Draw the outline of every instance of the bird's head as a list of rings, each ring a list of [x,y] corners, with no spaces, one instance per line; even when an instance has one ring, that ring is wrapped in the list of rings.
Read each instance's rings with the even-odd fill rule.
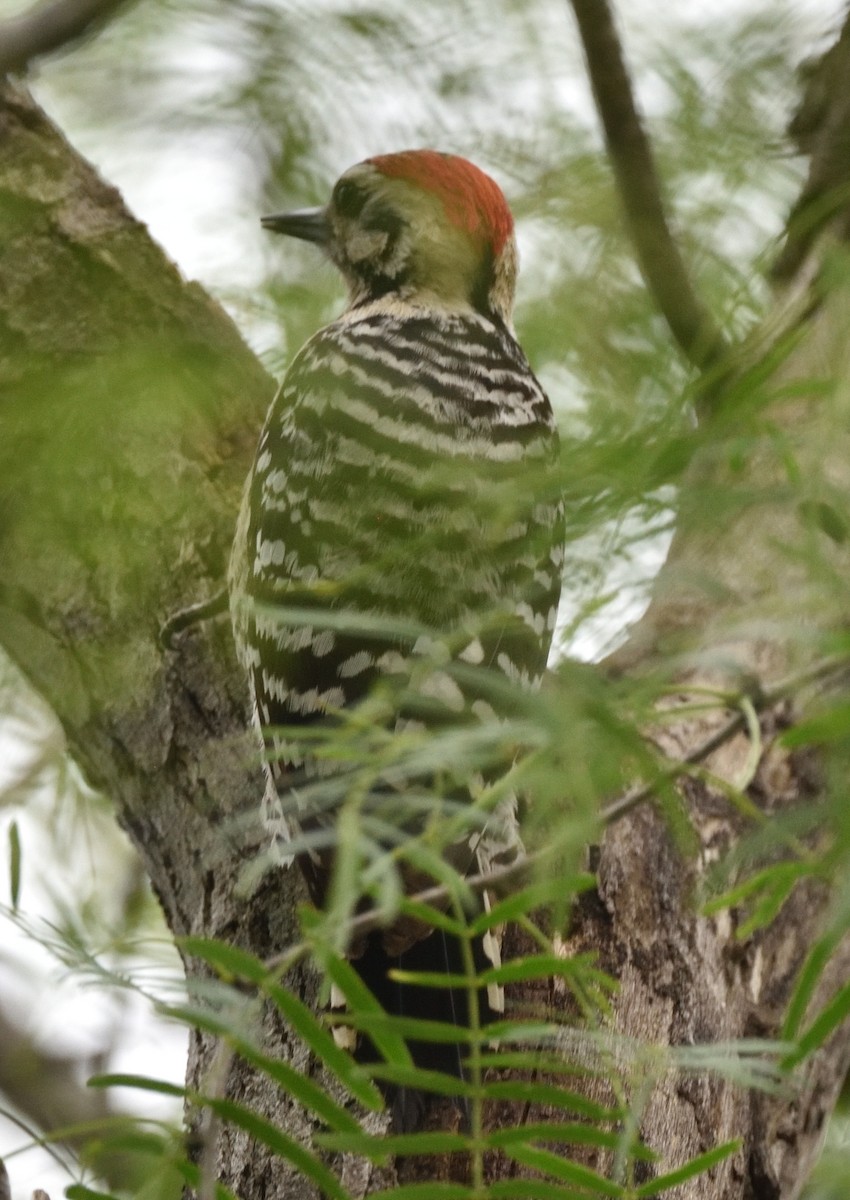
[[[462,157],[426,150],[415,150],[373,157],[348,169],[337,182],[327,207],[263,217],[264,228],[319,243],[346,278],[352,305],[384,297],[424,303],[450,311],[477,310],[510,324],[517,268],[517,256],[512,215],[501,189],[489,176]]]

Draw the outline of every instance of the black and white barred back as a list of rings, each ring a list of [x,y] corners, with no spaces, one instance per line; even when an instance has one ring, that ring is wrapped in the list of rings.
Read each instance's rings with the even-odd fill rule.
[[[465,874],[508,860],[520,850],[515,799],[502,789],[480,792],[481,784],[504,774],[513,751],[500,723],[517,708],[517,689],[536,687],[546,665],[561,587],[562,513],[555,474],[556,437],[551,409],[510,329],[518,262],[513,217],[498,184],[467,160],[427,149],[373,157],[346,170],[325,206],[263,218],[266,229],[318,244],[348,284],[349,306],[341,318],[315,335],[297,355],[268,416],[246,490],[231,562],[232,611],[238,651],[250,677],[256,720],[267,745],[266,819],[279,842],[290,842],[316,905],[323,905],[333,869],[337,807],[352,795],[381,860],[388,845],[403,850],[399,881],[409,893],[443,873],[428,849]],[[467,944],[404,914],[347,948],[359,974],[387,1011],[451,1023],[472,1021],[467,990],[394,981],[389,968],[455,977],[466,971]],[[349,718],[397,756],[371,779],[356,778],[362,747],[338,726]],[[415,1063],[464,1076],[456,1038],[409,1044]],[[393,1103],[398,1127],[411,1128],[418,1122],[415,1094],[401,1088]],[[490,931],[472,945],[478,967],[499,961],[498,937]],[[431,737],[454,737],[459,723],[471,727],[454,744],[484,748],[469,758],[445,752]],[[476,998],[481,1019],[502,1009],[502,990],[492,984]],[[333,1036],[367,1056],[375,1049],[342,1027]],[[343,741],[353,761],[339,761]]]
[[[550,468],[556,441],[551,407],[513,336],[502,323],[477,314],[442,314],[396,305],[396,312],[369,305],[353,310],[314,336],[296,357],[268,416],[245,498],[234,571],[249,603],[239,604],[236,619],[240,656],[250,675],[258,724],[268,732],[270,783],[267,812],[271,828],[284,839],[299,822],[282,816],[279,801],[311,768],[291,732],[364,699],[377,677],[407,676],[412,665],[433,654],[436,633],[448,653],[472,667],[491,668],[526,686],[536,686],[543,672],[554,628],[561,583],[560,507],[539,488]],[[420,674],[424,692],[449,719],[465,711],[484,721],[496,717],[492,703],[437,666]],[[330,610],[388,618],[395,633],[368,637],[332,629],[321,618]],[[495,819],[493,840],[501,853],[516,838],[512,812]],[[316,611],[316,624],[288,625],[275,610],[282,608]],[[428,632],[405,638],[396,629],[404,621]]]

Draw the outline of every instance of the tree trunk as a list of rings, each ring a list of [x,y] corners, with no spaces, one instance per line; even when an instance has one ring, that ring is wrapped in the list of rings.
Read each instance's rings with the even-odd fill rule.
[[[0,109],[3,139],[0,316],[3,432],[0,441],[0,640],[62,722],[70,751],[92,784],[109,794],[144,863],[173,933],[220,937],[266,959],[298,938],[293,908],[301,893],[295,872],[268,871],[254,889],[241,886],[244,867],[261,852],[265,840],[256,822],[262,786],[253,741],[246,733],[246,695],[224,617],[189,628],[164,650],[158,632],[170,614],[220,591],[242,484],[274,386],[220,308],[175,271],[119,199],[73,151],[26,94],[7,86]],[[609,669],[640,671],[687,644],[689,666],[678,674],[683,690],[720,677],[767,687],[802,659],[787,622],[828,629],[844,619],[849,543],[830,538],[805,515],[822,511],[833,489],[847,496],[850,365],[843,288],[829,291],[763,389],[777,439],[755,439],[743,465],[730,448],[741,427],[733,392],[682,485],[679,533],[648,614]],[[771,926],[743,942],[737,939],[735,913],[698,917],[693,900],[709,867],[739,836],[745,822],[707,779],[688,778],[681,794],[697,837],[685,848],[650,802],[609,826],[598,850],[598,886],[574,912],[566,952],[592,949],[622,986],[616,1001],[616,1030],[667,1047],[777,1034],[798,968],[822,924],[830,897],[818,882],[800,884]],[[792,1093],[756,1095],[720,1079],[669,1071],[647,1101],[640,1129],[665,1171],[730,1137],[744,1139],[739,1153],[674,1193],[679,1198],[791,1200],[805,1179],[850,1060],[850,1032],[841,1031],[806,1064]],[[775,741],[791,715],[784,700],[762,712],[762,752],[747,791],[768,815],[818,795],[823,784],[811,754],[790,754]],[[243,1200],[314,1197],[314,1187],[240,1131],[206,1128],[206,1143],[218,1131],[218,1174]],[[304,1114],[266,1078],[239,1062],[219,1058],[209,1037],[194,1036],[187,1081],[200,1089],[216,1072],[229,1071],[227,1090],[300,1140],[311,1133]],[[457,1177],[463,1164],[433,1157],[373,1168],[348,1161],[342,1175],[354,1197],[403,1180]],[[666,723],[652,734],[665,753],[680,759],[729,714]],[[700,503],[744,479],[758,487],[758,501],[732,521],[698,519]],[[790,436],[811,485],[811,504],[799,509],[779,493],[783,475],[782,436]],[[724,743],[707,764],[716,775],[732,781],[748,768],[749,740],[742,733]],[[309,1069],[303,1046],[268,1012],[264,1017],[268,1048],[300,1069]],[[850,946],[833,958],[812,1003],[824,1003],[850,971]],[[839,380],[827,393],[782,388],[815,375]],[[814,542],[821,574],[804,569],[790,549]],[[288,980],[309,1001],[315,998],[315,979],[300,967]],[[556,988],[527,998],[567,1004]],[[451,1117],[448,1105],[432,1114],[432,1124]],[[491,1162],[493,1179],[505,1172],[504,1162]]]

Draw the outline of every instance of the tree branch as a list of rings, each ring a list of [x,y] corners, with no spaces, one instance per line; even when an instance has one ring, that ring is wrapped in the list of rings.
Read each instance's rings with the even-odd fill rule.
[[[788,281],[798,272],[824,227],[838,219],[838,235],[845,240],[850,232],[850,219],[847,214],[847,203],[850,192],[850,13],[846,19],[840,37],[813,69],[800,107],[788,130],[803,151],[811,154],[808,177],[802,191],[791,212],[784,246],[772,270],[773,278],[779,282]]]
[[[57,50],[85,35],[90,34],[107,21],[118,8],[125,4],[128,0],[53,0],[47,3],[39,3],[20,16],[0,24],[0,75],[22,71],[38,58]]]
[[[719,327],[698,298],[668,224],[661,195],[661,187],[649,141],[641,122],[608,0],[571,0],[583,45],[592,89],[602,124],[620,198],[642,273],[676,342],[693,365],[704,370],[718,363],[728,349]]]

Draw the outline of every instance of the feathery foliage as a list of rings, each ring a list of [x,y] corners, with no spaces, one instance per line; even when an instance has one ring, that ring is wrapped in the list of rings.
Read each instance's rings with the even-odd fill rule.
[[[558,409],[562,440],[559,478],[568,508],[566,598],[551,677],[541,694],[529,695],[494,678],[511,716],[496,728],[459,724],[389,736],[391,712],[416,691],[405,678],[317,733],[310,752],[339,768],[311,784],[310,803],[336,811],[336,876],[327,913],[304,912],[300,938],[269,964],[221,941],[185,938],[180,950],[194,966],[185,998],[152,986],[134,940],[156,920],[128,864],[123,911],[108,921],[98,898],[54,887],[46,925],[29,918],[32,858],[61,858],[69,828],[104,810],[80,786],[53,727],[29,714],[27,727],[46,730],[30,766],[4,785],[9,902],[1,915],[89,985],[150,993],[163,1017],[216,1038],[219,1048],[203,1091],[112,1070],[92,1082],[186,1099],[195,1124],[188,1139],[158,1118],[145,1125],[108,1118],[94,1136],[146,1162],[147,1183],[126,1193],[175,1195],[182,1183],[224,1198],[208,1148],[223,1125],[240,1129],[329,1197],[347,1197],[346,1162],[453,1152],[468,1164],[466,1182],[426,1181],[394,1187],[394,1200],[503,1197],[655,1197],[737,1154],[738,1142],[712,1138],[703,1154],[670,1168],[641,1138],[641,1121],[661,1080],[720,1077],[745,1090],[791,1090],[850,1010],[850,988],[823,985],[850,922],[850,826],[845,801],[850,713],[840,682],[850,651],[847,637],[766,606],[759,620],[784,623],[799,662],[823,664],[828,688],[800,721],[788,707],[787,729],[767,728],[771,716],[744,684],[695,694],[664,716],[688,641],[642,676],[610,677],[582,664],[618,644],[646,598],[675,523],[709,537],[771,507],[786,515],[787,557],[798,565],[804,605],[841,610],[845,583],[830,554],[846,540],[850,505],[839,481],[818,481],[774,420],[775,404],[836,395],[830,378],[775,385],[770,369],[793,349],[793,339],[738,376],[710,425],[693,426],[694,388],[637,275],[589,108],[572,103],[571,86],[582,78],[573,34],[560,9],[538,4],[431,1],[411,6],[278,5],[251,0],[225,12],[210,3],[141,5],[98,40],[45,73],[41,89],[121,168],[121,152],[106,148],[110,133],[161,151],[194,136],[247,168],[228,201],[252,223],[263,208],[318,201],[341,168],[374,151],[428,143],[471,156],[502,180],[518,218],[524,261],[518,316],[520,338]],[[569,948],[570,916],[596,885],[587,854],[604,833],[606,805],[643,784],[685,859],[697,842],[685,799],[690,780],[704,783],[736,816],[739,836],[719,853],[693,899],[695,921],[733,920],[743,953],[810,881],[830,890],[829,917],[799,970],[779,1038],[672,1047],[620,1037],[610,1027],[617,971]],[[662,35],[637,29],[633,49],[674,214],[704,298],[733,338],[750,333],[772,302],[763,271],[801,174],[782,143],[784,114],[764,99],[779,92],[790,109],[797,34],[791,9],[771,7]],[[459,977],[419,981],[475,991],[497,981],[509,986],[506,1016],[493,1026],[465,1029],[385,1015],[343,957],[365,906],[377,925],[407,911],[457,935],[466,947],[489,926],[511,924],[513,956],[482,973],[469,952]],[[340,306],[338,286],[305,251],[270,249],[247,236],[208,276],[278,372],[298,345]],[[467,881],[444,862],[440,850],[461,832],[476,837],[507,788],[523,797],[528,867],[480,913]],[[671,763],[654,738],[666,721],[738,714],[751,739],[751,756],[734,783],[717,779],[701,762]],[[389,1136],[377,1120],[386,1083],[456,1098],[463,1128]],[[291,1097],[318,1131],[306,1142],[273,1125],[222,1085],[237,1056]],[[825,778],[816,796],[767,815],[759,806],[759,758],[768,740],[774,757],[816,758]],[[463,1080],[413,1065],[409,1041],[456,1041],[466,1066]],[[345,1018],[305,1002],[292,972],[307,965],[349,999]],[[812,1200],[840,1195],[848,1156],[839,1123]],[[342,1020],[371,1036],[377,1061],[360,1064],[334,1043],[329,1027]],[[305,1053],[300,1066],[270,1054],[264,1036],[268,1020],[284,1023]],[[440,897],[411,901],[400,882],[404,863],[442,884]],[[245,890],[257,889],[275,861],[254,857],[244,868]],[[544,978],[561,1000],[547,1009],[523,1000]],[[117,853],[98,816],[92,857],[102,862]],[[342,612],[339,627],[369,636],[364,614]],[[29,705],[18,680],[5,687],[10,711]],[[104,1195],[78,1170],[71,1197]],[[723,464],[724,474],[693,477],[693,463]],[[458,801],[458,787],[480,777],[472,804]],[[812,681],[803,669],[789,701],[805,697]],[[20,812],[35,795],[43,831]],[[191,62],[180,52],[190,41],[208,57]],[[495,1183],[485,1182],[496,1159],[508,1164]],[[293,850],[310,850],[323,834],[312,832]],[[288,612],[287,622],[315,622],[314,614]],[[221,826],[223,840],[241,835],[235,822]]]

